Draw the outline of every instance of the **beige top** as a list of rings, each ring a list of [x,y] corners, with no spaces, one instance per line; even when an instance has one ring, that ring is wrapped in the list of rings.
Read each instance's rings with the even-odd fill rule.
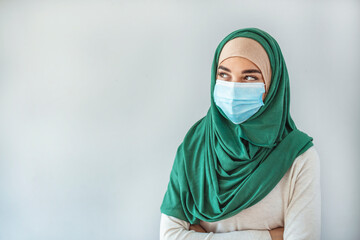
[[[161,213],[160,230],[160,240],[249,240],[271,240],[269,230],[279,227],[284,227],[284,240],[320,240],[321,230],[321,199],[320,176],[320,161],[316,148],[313,146],[295,159],[292,165],[283,177],[271,192],[259,202],[252,206],[229,218],[215,222],[208,222],[200,221],[200,225],[209,233],[200,233],[193,230],[189,231],[190,224],[186,221]]]

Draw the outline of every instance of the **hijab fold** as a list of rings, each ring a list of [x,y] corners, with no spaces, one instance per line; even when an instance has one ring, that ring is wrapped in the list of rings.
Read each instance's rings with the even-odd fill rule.
[[[276,185],[289,169],[296,157],[303,153],[313,145],[312,138],[302,131],[298,130],[290,114],[290,93],[289,78],[285,62],[279,46],[273,37],[264,31],[256,28],[244,28],[232,32],[220,42],[215,52],[211,70],[211,105],[206,115],[195,123],[186,134],[182,142],[177,149],[166,192],[160,208],[161,212],[188,222],[192,224],[199,224],[200,220],[210,222],[219,221],[230,217],[255,204],[265,197]],[[227,42],[237,37],[250,38],[260,43],[267,53],[271,67],[271,82],[263,106],[247,120],[240,124],[234,124],[225,116],[215,104],[213,95],[220,53]]]

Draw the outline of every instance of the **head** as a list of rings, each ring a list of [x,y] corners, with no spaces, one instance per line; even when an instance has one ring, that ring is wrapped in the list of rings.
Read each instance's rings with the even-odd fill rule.
[[[261,71],[254,63],[247,59],[242,57],[234,56],[235,57],[230,57],[221,62],[218,67],[217,74],[217,79],[233,82],[258,82],[266,84],[263,76]],[[263,95],[262,99],[264,102],[267,92],[266,91]]]
[[[237,37],[227,42],[222,49],[219,58],[216,78],[224,81],[241,82],[261,82],[265,84],[265,92],[263,95],[262,100],[264,101],[269,89],[271,78],[271,68],[268,56],[262,45],[254,39],[243,37]]]

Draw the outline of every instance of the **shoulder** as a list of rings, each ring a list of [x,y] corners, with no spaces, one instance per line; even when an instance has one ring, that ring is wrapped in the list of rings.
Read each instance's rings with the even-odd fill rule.
[[[296,157],[292,165],[292,177],[299,178],[299,177],[304,178],[310,179],[317,178],[320,176],[320,158],[316,147],[313,145],[303,153]]]
[[[295,164],[302,167],[309,166],[313,166],[320,165],[320,158],[316,147],[314,145],[309,148],[303,153],[296,157],[293,164]]]

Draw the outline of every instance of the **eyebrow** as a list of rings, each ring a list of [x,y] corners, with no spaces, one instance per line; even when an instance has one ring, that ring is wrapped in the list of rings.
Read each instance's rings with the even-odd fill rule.
[[[259,70],[255,69],[247,69],[243,71],[242,70],[242,74],[249,73],[258,73],[262,74],[261,73]],[[230,69],[229,69],[225,67],[220,65],[218,68],[218,69],[222,69],[231,73]]]

